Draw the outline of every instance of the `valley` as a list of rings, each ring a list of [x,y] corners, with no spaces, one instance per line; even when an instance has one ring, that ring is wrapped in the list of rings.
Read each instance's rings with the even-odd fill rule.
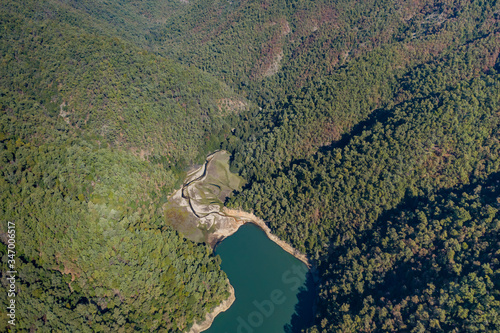
[[[390,0],[347,0],[143,1],[5,0],[0,5],[0,305],[5,309],[14,297],[6,292],[9,262],[16,262],[16,325],[9,324],[6,311],[0,312],[0,332],[189,332],[244,333],[417,332],[500,332],[500,203],[500,5],[499,1]],[[16,254],[9,253],[9,222],[16,225]]]

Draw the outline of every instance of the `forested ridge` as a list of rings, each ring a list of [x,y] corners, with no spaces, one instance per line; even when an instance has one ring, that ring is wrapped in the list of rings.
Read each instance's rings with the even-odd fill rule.
[[[228,296],[226,277],[208,245],[193,243],[169,227],[163,209],[168,197],[183,179],[187,167],[202,161],[207,154],[221,148],[232,153],[231,167],[249,182],[226,202],[227,207],[244,209],[265,220],[275,234],[309,256],[319,272],[316,318],[307,332],[494,332],[500,330],[498,211],[500,159],[500,8],[497,1],[253,1],[121,1],[11,0],[0,3],[0,220],[16,222],[19,281],[18,331],[185,331]],[[2,263],[6,263],[6,229],[0,229]],[[3,311],[0,330],[7,329]],[[0,300],[5,306],[6,294],[1,292]]]
[[[251,123],[235,132],[242,140],[233,140],[228,146],[234,154],[233,167],[250,181],[246,189],[229,200],[228,206],[251,211],[264,219],[278,236],[315,258],[321,277],[317,323],[309,332],[362,331],[497,331],[500,325],[497,319],[499,307],[497,254],[498,250],[496,214],[482,220],[482,210],[496,211],[496,191],[478,192],[477,209],[469,213],[475,221],[470,228],[478,230],[472,243],[465,246],[476,247],[475,253],[459,254],[456,264],[451,257],[453,239],[443,246],[431,241],[436,238],[446,241],[450,234],[463,240],[466,230],[446,199],[434,199],[440,193],[472,183],[486,186],[498,170],[499,48],[497,18],[482,26],[480,17],[485,17],[485,11],[463,11],[464,19],[442,35],[434,29],[437,38],[457,38],[424,56],[403,60],[400,52],[405,40],[397,41],[352,60],[329,75],[316,77],[297,91],[281,97]],[[417,237],[399,214],[411,215],[420,203],[429,200],[437,217],[448,220],[446,227],[419,225],[422,230]],[[464,30],[458,27],[477,14],[478,29]],[[388,222],[399,225],[390,237],[380,236],[380,230],[388,230]],[[423,47],[430,44],[425,33],[413,44]],[[457,199],[463,209],[469,204]],[[490,17],[497,16],[492,6]],[[408,250],[417,255],[410,259]],[[481,26],[489,27],[481,32]]]
[[[285,222],[276,224],[283,228],[288,224],[298,226],[297,219],[307,223],[303,232],[314,232],[312,215],[319,214],[344,221],[348,225],[352,225],[353,219],[364,225],[370,220],[360,213],[369,210],[370,206],[379,207],[377,213],[392,207],[391,201],[398,202],[407,192],[419,194],[422,190],[452,186],[461,182],[466,182],[473,171],[489,173],[496,170],[496,159],[498,120],[498,74],[493,72],[474,77],[474,68],[465,68],[458,55],[450,55],[450,59],[434,64],[425,65],[410,72],[400,80],[399,87],[412,87],[407,91],[400,91],[404,96],[411,93],[414,97],[391,107],[376,111],[380,122],[376,117],[357,134],[350,137],[345,147],[332,147],[303,159],[292,162],[288,168],[280,167],[279,144],[270,152],[261,146],[272,140],[267,138],[248,143],[235,158],[236,164],[241,158],[242,174],[255,180],[247,190],[234,198],[231,204],[255,211],[272,221],[275,215]],[[470,79],[455,84],[446,73],[455,71]],[[281,237],[303,239],[304,235],[293,232],[284,232]],[[283,126],[273,129],[294,136],[294,131],[280,131],[289,124],[283,122]],[[321,222],[317,228],[333,229]],[[260,168],[268,170],[267,174],[258,173]],[[425,83],[415,79],[422,76],[426,78]],[[297,245],[307,249],[301,240]],[[488,38],[490,42],[497,43],[496,39]],[[475,52],[473,47],[466,55]],[[270,159],[269,153],[277,154]]]
[[[183,66],[161,56],[152,54],[124,40],[95,34],[46,15],[35,15],[37,10],[44,9],[43,4],[32,0],[21,3],[4,2],[1,17],[0,107],[2,111],[0,125],[1,169],[1,220],[16,223],[18,287],[17,301],[18,313],[16,331],[159,331],[178,332],[185,331],[228,296],[226,278],[208,245],[192,243],[167,226],[162,208],[173,189],[182,181],[185,168],[218,147],[224,133],[229,132],[233,112],[220,104],[219,100],[237,98],[229,87],[197,69]],[[7,330],[7,313],[3,310],[0,331]],[[6,225],[2,224],[2,241],[7,243]],[[1,292],[2,308],[6,308],[7,294]],[[7,263],[6,247],[2,242],[3,264]]]
[[[433,198],[444,189],[459,188],[471,182],[489,185],[490,175],[499,171],[498,118],[499,108],[498,33],[491,33],[434,60],[415,67],[397,77],[390,84],[395,97],[382,108],[376,109],[350,133],[329,145],[311,152],[311,145],[301,154],[294,151],[290,142],[300,142],[304,137],[299,134],[306,126],[307,114],[323,111],[326,99],[333,95],[314,91],[299,98],[294,97],[273,128],[246,142],[243,148],[235,149],[235,164],[244,176],[253,180],[248,187],[229,201],[227,205],[252,211],[266,220],[277,235],[316,258],[322,277],[318,323],[310,332],[354,331],[497,331],[500,324],[496,318],[499,310],[498,277],[498,247],[496,214],[476,224],[482,225],[475,235],[478,249],[474,254],[478,261],[463,255],[456,265],[446,261],[451,250],[437,251],[431,241],[435,237],[446,240],[448,235],[463,237],[456,225],[458,217],[451,213],[440,215],[441,205],[452,206],[447,200]],[[449,221],[454,232],[443,227],[421,225],[418,237],[398,223],[397,239],[379,236],[378,231],[387,228],[388,219],[402,211],[411,214],[419,201],[431,201],[438,216]],[[481,192],[478,207],[492,199],[493,205],[484,204],[484,210],[496,211],[496,191]],[[424,258],[408,258],[407,252],[417,253],[421,247],[432,251]],[[479,208],[469,215],[481,220]],[[492,269],[486,276],[482,275],[484,264]],[[417,279],[433,267],[433,274]],[[393,280],[402,278],[396,288]],[[350,97],[337,98],[341,103]],[[397,260],[390,256],[407,256]],[[469,265],[462,272],[461,265]],[[495,61],[487,60],[492,54]]]
[[[347,243],[331,257],[324,273],[327,278],[321,287],[323,294],[320,309],[327,310],[321,315],[331,320],[324,319],[310,332],[327,331],[373,331],[460,332],[498,332],[499,323],[497,314],[500,306],[499,282],[499,234],[500,226],[498,217],[499,179],[497,172],[487,178],[453,190],[444,190],[427,197],[410,198],[402,202],[398,207],[381,215],[373,228],[359,235],[357,242]]]

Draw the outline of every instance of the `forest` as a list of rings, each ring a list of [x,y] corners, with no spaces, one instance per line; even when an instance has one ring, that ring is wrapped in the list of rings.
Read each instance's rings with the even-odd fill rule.
[[[232,117],[231,111],[219,107],[219,99],[235,99],[235,94],[227,85],[194,68],[189,68],[148,52],[124,40],[91,34],[74,26],[37,15],[28,21],[25,16],[37,10],[41,3],[27,1],[21,9],[15,2],[2,5],[2,23],[0,80],[1,84],[0,157],[1,221],[15,221],[18,246],[19,291],[17,295],[18,308],[23,310],[15,331],[94,331],[107,332],[147,330],[171,332],[185,331],[228,296],[226,276],[220,269],[220,260],[207,245],[189,242],[165,224],[163,208],[168,196],[183,178],[185,168],[218,147],[221,133],[228,132]],[[3,310],[0,331],[6,331],[7,315]],[[1,293],[2,304],[6,305],[7,293]],[[6,241],[6,234],[2,223],[2,240]],[[1,260],[5,266],[8,258],[5,254]],[[6,254],[6,244],[2,243],[2,253]]]
[[[227,279],[213,250],[205,243],[193,243],[171,228],[163,211],[170,194],[180,185],[189,167],[202,162],[209,153],[222,148],[232,153],[231,170],[248,180],[245,187],[226,201],[226,207],[242,209],[264,219],[274,234],[309,256],[319,275],[315,322],[303,333],[350,332],[500,332],[500,215],[500,4],[495,0],[467,1],[430,0],[418,1],[331,0],[141,1],[6,0],[0,3],[0,249],[2,265],[0,306],[6,309],[7,221],[16,222],[18,286],[16,301],[23,310],[15,329],[20,332],[123,332],[140,331],[185,332],[228,296]],[[1,310],[0,331],[13,331]]]

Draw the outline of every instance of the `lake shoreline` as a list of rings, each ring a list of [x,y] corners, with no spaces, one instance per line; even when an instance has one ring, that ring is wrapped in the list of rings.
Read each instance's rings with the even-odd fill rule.
[[[204,183],[209,175],[213,177],[218,175],[214,174],[214,170],[210,165],[224,154],[228,153],[224,151],[218,151],[208,155],[204,164],[189,171],[181,188],[173,193],[169,198],[172,203],[176,203],[177,207],[184,209],[192,216],[193,221],[197,220],[198,228],[203,225],[207,231],[210,230],[206,235],[205,240],[213,249],[225,239],[238,231],[240,227],[247,223],[251,223],[255,225],[265,233],[268,239],[277,244],[280,248],[305,264],[309,269],[313,269],[308,257],[272,233],[271,230],[263,220],[251,213],[236,209],[230,209],[222,205],[222,201],[220,205],[212,205],[204,203],[207,192],[197,185]],[[228,298],[223,301],[210,312],[206,314],[205,319],[199,323],[195,322],[187,333],[199,333],[209,329],[217,315],[229,309],[236,299],[234,289],[228,279],[228,286],[230,294]]]
[[[227,280],[229,288],[230,296],[217,306],[210,312],[206,314],[205,318],[202,322],[198,323],[195,322],[191,328],[187,333],[200,333],[210,328],[212,324],[215,319],[220,313],[224,312],[229,309],[236,299],[235,296],[235,291],[229,280]]]
[[[248,223],[253,224],[263,231],[270,240],[279,246],[286,252],[290,254],[305,264],[309,269],[313,268],[307,256],[296,249],[272,233],[270,229],[263,220],[257,217],[252,213],[245,212],[241,210],[233,210],[223,206],[223,212],[226,217],[233,219],[233,223],[226,223],[224,228],[219,228],[211,235],[213,238],[209,243],[213,249],[225,239],[238,231],[240,227]],[[235,300],[235,294],[234,289],[228,280],[229,287],[231,295],[211,312],[207,314],[204,321],[200,323],[195,323],[188,333],[200,333],[210,328],[217,315],[229,309]]]
[[[247,223],[251,223],[257,226],[266,233],[267,237],[287,252],[305,264],[309,268],[313,267],[309,260],[308,256],[302,253],[286,242],[282,240],[277,236],[273,234],[271,230],[263,220],[251,213],[240,210],[230,209],[226,207],[223,207],[223,212],[226,217],[233,218],[236,222],[229,227],[220,227],[212,234],[215,238],[211,243],[211,247],[215,249],[216,245],[223,241],[226,238],[233,234],[243,225]]]

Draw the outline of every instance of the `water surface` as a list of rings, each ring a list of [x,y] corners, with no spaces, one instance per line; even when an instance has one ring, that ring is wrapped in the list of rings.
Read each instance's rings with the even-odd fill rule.
[[[261,229],[250,223],[244,225],[233,235],[224,240],[216,249],[222,260],[222,266],[235,290],[236,300],[230,308],[217,316],[207,333],[279,333],[298,332],[308,324],[312,317],[312,304],[313,300],[312,281],[307,266],[272,242]]]

